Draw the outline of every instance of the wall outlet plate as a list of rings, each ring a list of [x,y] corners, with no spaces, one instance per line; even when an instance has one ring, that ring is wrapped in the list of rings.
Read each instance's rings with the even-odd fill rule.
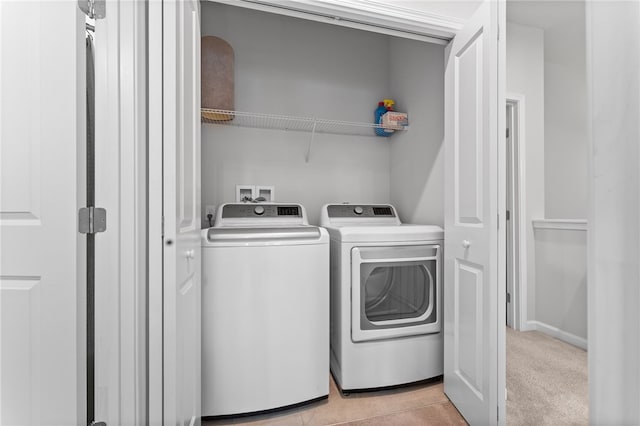
[[[204,223],[204,227],[206,228],[208,227],[212,227],[215,220],[216,205],[206,205],[205,209],[204,216],[202,219]],[[211,214],[211,218],[208,217],[209,214]]]

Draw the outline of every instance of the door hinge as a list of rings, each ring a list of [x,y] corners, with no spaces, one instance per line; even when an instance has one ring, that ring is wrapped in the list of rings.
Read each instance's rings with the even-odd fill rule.
[[[510,293],[507,292],[506,295],[506,299],[507,303],[511,303],[511,297]]]
[[[78,0],[78,7],[82,10],[85,15],[92,19],[101,19],[105,18],[106,14],[106,0]]]
[[[78,219],[78,229],[80,233],[87,234],[94,234],[106,231],[106,217],[107,213],[105,208],[85,207],[79,210]]]
[[[509,138],[510,134],[510,130],[508,127],[506,130],[506,138]]]
[[[506,210],[506,220],[509,221],[510,219],[510,210]]]

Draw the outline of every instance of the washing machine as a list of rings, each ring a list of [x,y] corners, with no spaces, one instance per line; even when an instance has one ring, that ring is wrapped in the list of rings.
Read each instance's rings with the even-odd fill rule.
[[[331,354],[330,363],[333,376],[343,392],[373,389],[401,385],[426,380],[443,374],[442,260],[444,232],[439,226],[402,224],[393,205],[331,204],[324,206],[321,215],[321,225],[329,231],[331,251],[331,300],[330,304]]]
[[[329,392],[329,239],[326,229],[309,225],[305,210],[301,204],[225,204],[218,208],[213,228],[202,230],[202,413],[203,417],[231,416],[272,410],[326,398]]]

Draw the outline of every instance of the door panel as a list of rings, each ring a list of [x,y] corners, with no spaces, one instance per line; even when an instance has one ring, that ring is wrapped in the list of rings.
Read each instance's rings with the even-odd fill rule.
[[[178,192],[176,199],[179,204],[178,212],[181,232],[188,232],[193,230],[200,221],[196,222],[196,202],[200,194],[196,192],[199,167],[196,167],[199,160],[197,156],[195,139],[200,127],[200,116],[198,107],[199,103],[199,78],[200,61],[197,49],[200,42],[200,36],[199,17],[197,9],[197,3],[187,2],[180,16],[182,32],[179,47],[178,56],[185,59],[179,66],[178,72],[180,76],[178,84],[180,96],[178,98],[180,115],[179,120],[177,155],[178,181],[176,188]]]
[[[164,241],[164,384],[164,424],[199,425],[201,412],[200,367],[201,352],[200,339],[201,324],[200,287],[201,272],[200,261],[200,113],[200,27],[199,4],[196,0],[184,1],[164,1],[163,6],[163,104],[164,182],[163,186],[165,230]]]
[[[482,327],[484,316],[482,300],[483,286],[482,279],[484,275],[482,266],[462,261],[456,260],[455,292],[457,301],[455,323],[456,348],[454,362],[454,369],[478,397],[482,399],[482,364],[483,359],[482,346],[483,338]]]
[[[84,204],[84,167],[85,119],[84,18],[75,2],[0,2],[0,49],[2,53],[0,72],[0,195],[0,349],[0,425],[41,424],[66,425],[86,423],[85,328],[84,306],[85,266],[84,236],[77,232],[77,208]]]
[[[498,394],[498,357],[499,335],[497,319],[498,286],[500,278],[498,271],[498,108],[498,2],[485,1],[446,48],[445,93],[445,274],[445,308],[445,359],[444,372],[445,392],[470,424],[488,424],[498,422],[499,401]]]
[[[482,99],[482,50],[483,34],[480,30],[454,58],[455,76],[455,100],[455,175],[457,179],[455,184],[456,204],[456,220],[458,224],[478,224],[482,222],[483,183],[482,132],[483,112],[480,103]]]

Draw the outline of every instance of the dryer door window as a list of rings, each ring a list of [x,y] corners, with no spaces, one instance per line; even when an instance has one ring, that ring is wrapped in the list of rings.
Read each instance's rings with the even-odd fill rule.
[[[437,311],[434,301],[435,295],[435,276],[436,260],[425,262],[407,262],[372,264],[366,263],[361,265],[361,278],[364,321],[363,328],[373,328],[377,325],[384,325],[408,323],[413,323],[417,320],[427,320],[431,317],[431,322],[435,321],[435,315]]]
[[[440,247],[435,245],[423,246],[357,247],[352,250],[352,337],[354,341],[371,340],[439,332],[441,328],[439,303],[440,297]]]

